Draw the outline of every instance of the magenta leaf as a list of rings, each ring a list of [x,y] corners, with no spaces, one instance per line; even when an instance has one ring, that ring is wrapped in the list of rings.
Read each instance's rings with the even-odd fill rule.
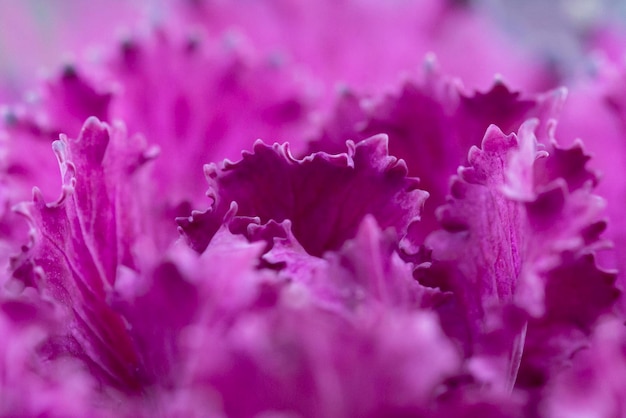
[[[177,220],[184,234],[193,248],[200,252],[208,245],[214,232],[222,221],[234,201],[237,210],[235,218],[249,224],[260,223],[290,221],[293,235],[300,245],[311,255],[322,256],[324,252],[338,249],[346,240],[354,237],[363,217],[371,214],[383,228],[393,227],[401,237],[410,224],[419,218],[420,211],[427,194],[417,188],[417,181],[406,176],[406,167],[403,162],[387,155],[386,136],[377,136],[356,144],[348,143],[348,152],[336,155],[316,153],[299,160],[292,156],[287,145],[269,146],[257,141],[253,153],[244,153],[242,160],[236,163],[225,162],[222,167],[208,166],[206,172],[210,185],[209,196],[214,202],[206,212],[194,212],[191,217]]]
[[[64,184],[61,196],[55,203],[45,203],[39,191],[35,189],[33,202],[19,205],[19,212],[27,217],[32,226],[32,244],[13,262],[14,276],[28,285],[34,285],[41,294],[58,302],[71,320],[71,326],[67,327],[67,344],[59,349],[85,359],[99,378],[130,391],[138,390],[142,378],[137,375],[138,357],[126,333],[126,325],[108,304],[107,299],[116,278],[118,268],[130,250],[132,243],[125,241],[132,236],[117,236],[127,223],[125,209],[121,204],[120,195],[131,171],[147,157],[129,147],[118,149],[121,132],[101,123],[94,118],[87,121],[77,140],[64,137],[52,144],[60,164]]]
[[[534,335],[546,335],[540,330],[543,326],[581,329],[585,334],[601,314],[609,312],[619,293],[614,286],[615,276],[598,269],[591,254],[599,242],[599,234],[602,230],[601,213],[603,206],[601,199],[592,194],[593,179],[584,167],[586,160],[577,149],[563,150],[554,145],[550,155],[538,150],[533,131],[537,122],[526,122],[517,134],[507,136],[493,126],[487,132],[481,149],[473,148],[469,154],[470,167],[459,169],[459,174],[452,180],[450,202],[438,210],[442,228],[429,236],[426,244],[433,248],[432,256],[434,263],[429,284],[453,291],[469,331],[456,330],[458,338],[468,344],[469,353],[485,351],[485,344],[493,348],[493,342],[489,342],[495,329],[519,330],[501,338],[509,339],[509,361],[522,365],[521,375],[527,374],[526,366],[541,359],[529,357],[521,358],[526,346],[531,354],[542,351],[533,346],[547,342],[535,339]],[[497,319],[514,307],[530,318],[526,327],[523,322]],[[559,353],[563,357],[581,342],[577,337]],[[506,379],[511,385],[518,373],[515,365]],[[563,302],[563,297],[570,301],[584,301],[586,305],[574,307],[575,303]],[[507,352],[507,343],[502,343],[502,354]],[[563,333],[559,332],[551,336],[559,340]],[[499,366],[500,373],[508,368]]]

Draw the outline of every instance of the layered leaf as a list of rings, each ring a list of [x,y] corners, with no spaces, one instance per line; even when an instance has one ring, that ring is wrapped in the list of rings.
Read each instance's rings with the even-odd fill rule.
[[[517,131],[524,121],[532,117],[539,118],[541,123],[538,131],[541,138],[547,138],[547,122],[557,114],[563,99],[563,92],[559,90],[542,95],[525,96],[512,90],[498,79],[487,92],[468,92],[458,81],[444,77],[430,66],[426,66],[421,79],[406,81],[392,93],[372,98],[350,92],[342,92],[333,114],[312,141],[310,149],[334,152],[341,150],[346,139],[358,141],[378,133],[388,133],[390,154],[402,159],[406,162],[410,175],[420,178],[421,186],[431,194],[420,223],[413,226],[410,236],[413,248],[421,245],[427,234],[438,228],[434,210],[445,203],[449,177],[455,173],[458,166],[466,164],[468,150],[473,146],[479,145],[485,131],[490,124],[495,124],[507,133]]]
[[[618,295],[614,282],[614,275],[598,270],[591,254],[602,230],[601,213],[602,201],[591,193],[591,181],[581,184],[580,177],[592,176],[584,168],[585,159],[580,157],[580,150],[559,150],[555,144],[551,155],[538,151],[533,131],[536,123],[527,122],[517,135],[505,135],[493,126],[487,131],[481,149],[473,148],[468,157],[471,166],[459,170],[459,175],[452,180],[450,202],[438,210],[443,229],[430,235],[426,243],[433,248],[434,268],[426,280],[433,280],[430,284],[454,291],[469,332],[457,336],[468,344],[470,354],[485,352],[492,356],[493,336],[507,330],[504,336],[504,352],[509,351],[510,375],[504,380],[515,381],[518,363],[522,360],[522,376],[527,365],[538,359],[531,360],[533,351],[545,342],[534,338],[546,324],[587,333],[599,315],[610,310]],[[586,307],[564,302],[564,298],[586,302]],[[566,351],[575,349],[581,340],[573,339]],[[531,356],[521,359],[525,347],[530,347]],[[523,314],[536,318],[524,325]],[[560,339],[564,333],[552,333],[551,338]],[[479,361],[482,370],[489,364]],[[496,367],[501,373],[508,367]],[[546,158],[542,164],[537,158]]]

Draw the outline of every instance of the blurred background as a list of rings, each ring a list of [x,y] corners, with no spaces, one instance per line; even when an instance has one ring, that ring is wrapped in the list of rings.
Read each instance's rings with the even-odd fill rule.
[[[0,93],[3,89],[5,94],[12,98],[17,98],[25,88],[32,87],[37,77],[54,70],[68,61],[98,53],[98,50],[123,34],[129,28],[146,19],[158,20],[165,11],[165,0],[0,0]]]
[[[11,0],[0,0],[0,94],[5,100],[15,100],[41,76],[53,71],[65,62],[80,59],[96,59],[109,44],[122,37],[129,29],[166,21],[185,8],[192,11],[201,4],[210,9],[223,10],[227,2],[240,8],[229,15],[230,23],[245,33],[247,22],[245,12],[264,2],[268,8],[283,6],[289,2],[266,0]],[[439,0],[490,20],[499,31],[498,35],[528,51],[552,69],[557,77],[556,84],[566,84],[570,78],[580,72],[589,70],[591,60],[599,54],[614,60],[622,60],[626,36],[623,24],[626,20],[626,2],[621,0]],[[423,4],[425,9],[432,10],[433,0],[415,0],[408,3]],[[462,72],[459,65],[451,65],[445,70]],[[211,19],[212,14],[204,14],[199,19]],[[325,26],[319,25],[316,30],[323,31]],[[440,53],[434,43],[433,52]],[[370,4],[373,0],[359,0]],[[212,27],[210,20],[205,27]]]

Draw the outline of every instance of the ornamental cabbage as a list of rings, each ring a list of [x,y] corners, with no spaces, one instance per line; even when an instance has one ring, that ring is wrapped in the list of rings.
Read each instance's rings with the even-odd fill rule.
[[[0,417],[472,417],[622,417],[626,382],[624,287],[626,279],[626,183],[622,176],[626,161],[626,69],[612,58],[622,35],[618,28],[602,32],[602,19],[587,29],[589,44],[606,51],[606,61],[596,61],[594,75],[563,71],[538,51],[505,33],[496,20],[473,2],[442,0],[415,2],[250,0],[206,1],[167,0],[156,15],[120,3],[118,12],[97,1],[92,7],[108,11],[98,24],[123,22],[129,29],[90,59],[73,59],[46,76],[31,93],[16,99],[15,86],[30,82],[6,71],[0,75],[0,241]],[[73,41],[95,42],[88,15],[71,25]],[[42,45],[25,37],[22,47],[29,60],[41,53]],[[32,26],[24,5],[14,5],[10,13]],[[2,45],[17,41],[2,31]]]

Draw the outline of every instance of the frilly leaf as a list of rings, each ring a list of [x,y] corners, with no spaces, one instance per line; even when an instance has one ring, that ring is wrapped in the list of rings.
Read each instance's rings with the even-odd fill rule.
[[[468,157],[471,166],[459,169],[459,174],[452,179],[450,202],[439,209],[442,230],[432,233],[425,244],[432,247],[433,268],[430,285],[439,285],[454,292],[467,322],[470,350],[482,351],[481,346],[490,334],[493,315],[500,316],[511,307],[518,308],[533,318],[528,324],[530,339],[511,341],[518,362],[525,344],[534,352],[532,345],[541,343],[532,337],[540,331],[536,328],[548,323],[565,325],[588,332],[598,316],[610,310],[619,293],[614,286],[614,275],[598,269],[591,255],[600,242],[602,200],[592,194],[592,174],[584,168],[587,158],[581,157],[579,149],[561,150],[553,141],[550,155],[539,149],[533,131],[537,121],[529,121],[520,128],[519,134],[505,135],[493,126],[487,131],[481,148],[472,148]],[[566,296],[572,300],[587,301],[589,308],[579,307],[577,315],[559,299]],[[522,359],[522,366],[537,360]],[[459,333],[460,340],[468,338]],[[571,273],[561,273],[563,268]]]
[[[387,155],[387,138],[381,135],[355,144],[348,142],[348,153],[333,155],[320,152],[301,159],[294,158],[289,151],[288,145],[266,145],[259,141],[255,144],[253,153],[244,153],[242,160],[236,163],[225,162],[220,170],[214,166],[207,168],[207,178],[210,184],[208,195],[214,202],[206,212],[194,212],[190,218],[179,218],[178,221],[184,235],[193,248],[201,252],[210,242],[211,234],[223,219],[234,201],[237,206],[236,220],[249,219],[250,223],[257,216],[260,223],[290,221],[293,235],[308,253],[319,257],[326,251],[338,249],[348,239],[354,237],[363,217],[371,213],[382,228],[393,227],[401,237],[406,231],[408,226],[418,218],[427,193],[417,189],[417,181],[406,176],[406,166],[403,162]]]
[[[47,204],[37,188],[34,192],[33,202],[20,204],[16,209],[31,222],[32,243],[13,262],[14,276],[28,285],[34,285],[40,293],[54,300],[64,308],[72,324],[67,330],[67,343],[60,351],[66,350],[85,360],[99,378],[130,391],[139,389],[141,377],[137,373],[138,357],[126,333],[126,324],[109,306],[107,300],[114,284],[119,266],[131,260],[130,251],[134,236],[127,234],[132,210],[124,193],[128,192],[125,187],[133,171],[149,157],[139,144],[125,140],[125,133],[90,117],[85,124],[77,140],[64,136],[52,146],[58,159],[64,184],[59,200]]]

